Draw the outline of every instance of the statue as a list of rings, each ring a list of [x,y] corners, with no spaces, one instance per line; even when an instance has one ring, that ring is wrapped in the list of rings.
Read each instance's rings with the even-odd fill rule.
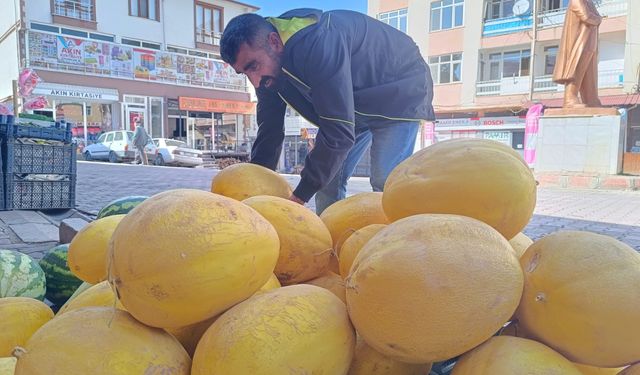
[[[563,107],[566,109],[592,107],[601,107],[601,103],[598,97],[598,31],[602,18],[591,0],[569,0],[563,31],[555,66],[553,77],[554,82],[565,85],[564,103]]]

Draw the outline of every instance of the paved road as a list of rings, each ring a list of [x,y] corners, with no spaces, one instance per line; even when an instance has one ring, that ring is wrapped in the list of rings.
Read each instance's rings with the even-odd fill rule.
[[[640,192],[593,190],[577,190],[540,188],[534,217],[525,230],[526,234],[535,239],[561,229],[586,230],[613,236],[625,242],[640,251]],[[78,162],[77,208],[87,213],[96,214],[102,206],[117,198],[130,195],[152,195],[166,190],[178,188],[189,188],[209,190],[212,177],[216,174],[216,170],[145,166],[88,162]],[[371,190],[367,178],[353,178],[349,187],[349,194]],[[286,176],[292,185],[296,184],[298,176]]]

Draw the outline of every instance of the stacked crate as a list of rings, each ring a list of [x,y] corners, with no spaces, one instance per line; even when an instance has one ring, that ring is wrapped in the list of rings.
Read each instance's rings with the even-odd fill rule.
[[[66,209],[75,207],[76,175],[76,145],[71,142],[71,131],[65,124],[62,128],[54,127],[40,127],[14,124],[10,117],[4,124],[0,123],[0,134],[2,138],[1,150],[2,154],[2,170],[4,178],[4,210],[35,209]]]

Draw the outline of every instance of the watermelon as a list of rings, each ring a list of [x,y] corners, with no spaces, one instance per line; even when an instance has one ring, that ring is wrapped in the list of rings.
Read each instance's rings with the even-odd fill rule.
[[[113,201],[104,206],[99,212],[96,219],[100,219],[109,216],[122,214],[126,214],[134,208],[143,201],[149,197],[146,196],[129,196],[120,198]]]
[[[70,270],[67,263],[67,257],[69,245],[64,243],[49,250],[39,263],[45,274],[46,278],[46,298],[57,306],[64,304],[67,300],[83,282],[73,274]]]
[[[0,250],[0,298],[7,297],[30,297],[40,300],[44,300],[46,289],[46,280],[44,272],[37,262],[29,256],[13,250]]]

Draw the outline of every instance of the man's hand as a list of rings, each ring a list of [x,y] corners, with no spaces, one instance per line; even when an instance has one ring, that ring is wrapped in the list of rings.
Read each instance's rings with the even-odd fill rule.
[[[288,199],[299,204],[304,205],[305,203],[304,201],[292,194]]]

